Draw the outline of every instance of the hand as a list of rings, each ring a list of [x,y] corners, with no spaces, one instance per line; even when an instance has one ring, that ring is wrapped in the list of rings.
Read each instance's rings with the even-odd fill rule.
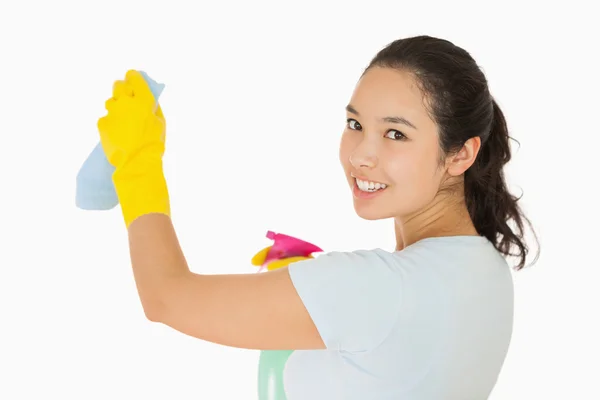
[[[99,119],[98,128],[102,145],[109,163],[114,166],[113,180],[127,227],[139,216],[150,213],[162,213],[170,216],[170,205],[167,187],[162,168],[162,159],[165,149],[166,126],[164,116],[143,76],[137,71],[129,70],[124,81],[116,81],[113,87],[113,97],[106,101],[107,115]]]
[[[294,257],[290,257],[282,259],[275,260],[267,264],[266,268],[268,271],[272,271],[281,268],[286,267],[293,263],[304,260],[312,259],[314,257],[310,256],[296,256]]]
[[[313,258],[312,254],[307,256],[295,256],[282,258],[273,260],[266,264],[266,269],[270,271],[288,266],[292,263]],[[260,251],[254,255],[251,261],[252,265],[262,267],[264,266],[267,254],[268,254],[272,247],[273,246],[269,246],[264,248]]]
[[[98,120],[98,128],[102,145],[108,160],[117,170],[133,157],[150,155],[154,157],[162,158],[165,146],[166,123],[160,107],[157,103],[148,85],[143,77],[138,71],[131,70],[126,73],[125,81],[119,80],[113,84],[113,97],[106,101],[105,106],[109,114]]]

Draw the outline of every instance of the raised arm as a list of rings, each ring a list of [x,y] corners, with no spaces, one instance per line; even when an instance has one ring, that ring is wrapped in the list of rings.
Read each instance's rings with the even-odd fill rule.
[[[161,322],[191,336],[224,345],[257,349],[315,349],[325,347],[292,283],[286,268],[268,273],[240,275],[202,275],[191,273],[188,267],[170,218],[170,199],[161,161],[165,150],[166,125],[164,116],[142,74],[131,69],[122,81],[116,81],[113,86],[113,95],[106,103],[107,115],[99,119],[98,126],[102,146],[109,162],[114,166],[113,180],[129,235],[131,259],[137,288],[146,315],[153,321]]]

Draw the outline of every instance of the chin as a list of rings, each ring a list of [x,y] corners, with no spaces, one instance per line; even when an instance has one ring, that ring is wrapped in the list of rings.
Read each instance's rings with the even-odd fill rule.
[[[376,207],[366,207],[363,205],[357,207],[356,203],[354,208],[357,215],[362,219],[372,221],[386,219],[390,218],[391,216]]]

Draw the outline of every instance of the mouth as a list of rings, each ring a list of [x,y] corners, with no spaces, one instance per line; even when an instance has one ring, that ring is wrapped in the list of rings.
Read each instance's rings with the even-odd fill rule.
[[[372,181],[364,180],[359,178],[353,177],[354,179],[353,192],[356,197],[361,198],[371,198],[383,192],[388,188],[387,184]]]

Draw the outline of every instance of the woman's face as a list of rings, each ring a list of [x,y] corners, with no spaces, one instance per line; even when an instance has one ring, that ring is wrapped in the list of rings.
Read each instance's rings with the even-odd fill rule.
[[[373,68],[366,72],[358,83],[347,108],[348,121],[341,140],[340,151],[340,160],[353,193],[354,207],[360,217],[370,220],[396,217],[405,218],[419,212],[434,200],[444,176],[444,171],[439,162],[440,153],[437,126],[428,114],[422,95],[410,73],[388,68]]]

